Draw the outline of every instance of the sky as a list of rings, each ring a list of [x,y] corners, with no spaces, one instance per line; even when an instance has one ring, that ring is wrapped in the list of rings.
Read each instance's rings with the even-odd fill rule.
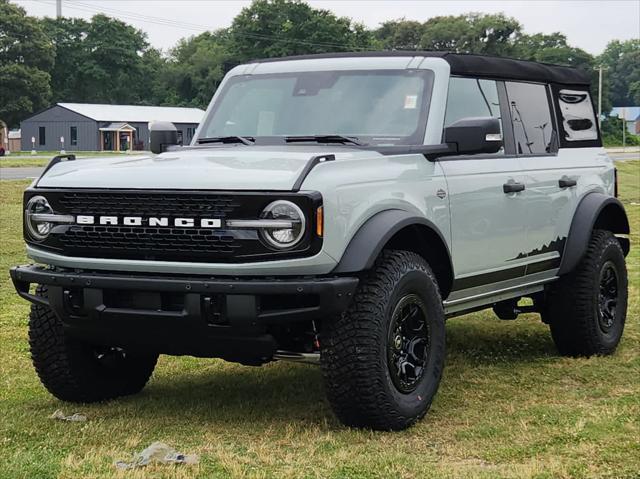
[[[468,12],[497,13],[502,12],[517,19],[524,27],[525,33],[550,33],[558,31],[566,35],[569,43],[596,55],[602,52],[608,42],[614,39],[626,40],[640,37],[640,0],[546,0],[474,1],[452,0],[447,1],[369,0],[307,0],[313,7],[331,10],[338,16],[346,16],[371,28],[375,28],[387,20],[402,18],[424,22],[431,17],[443,15],[456,15]],[[174,46],[180,38],[228,26],[242,8],[249,5],[249,1],[231,0],[62,0],[63,16],[88,18],[99,12],[118,18],[146,32],[150,42],[154,47],[166,50]],[[55,16],[55,0],[12,0],[25,8],[28,14],[38,16]]]

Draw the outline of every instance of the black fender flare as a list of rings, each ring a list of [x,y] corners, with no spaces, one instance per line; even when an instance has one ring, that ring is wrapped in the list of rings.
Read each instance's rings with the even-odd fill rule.
[[[376,259],[384,247],[396,234],[406,227],[415,225],[426,227],[437,235],[446,251],[449,270],[453,275],[453,268],[450,251],[444,237],[436,225],[427,219],[400,209],[392,209],[379,212],[368,219],[358,230],[348,244],[338,264],[331,273],[340,274],[365,271],[372,268]]]
[[[579,203],[573,217],[563,254],[558,274],[562,275],[571,272],[578,264],[585,254],[592,231],[599,228],[608,230],[616,234],[630,234],[629,222],[624,207],[617,198],[596,192],[586,193]],[[625,255],[629,252],[629,240],[625,238],[619,238]]]

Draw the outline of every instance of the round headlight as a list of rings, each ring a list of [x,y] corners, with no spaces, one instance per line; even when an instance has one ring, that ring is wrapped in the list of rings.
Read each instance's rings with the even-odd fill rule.
[[[306,223],[304,214],[298,206],[290,201],[279,200],[271,203],[261,213],[260,218],[264,220],[269,220],[289,222],[288,227],[265,227],[261,229],[261,233],[264,239],[271,245],[279,249],[284,249],[289,248],[297,244],[304,236]]]
[[[33,215],[46,214],[52,214],[54,213],[46,198],[42,196],[34,196],[27,203],[25,211],[25,223],[30,236],[37,241],[43,241],[49,234],[53,226],[52,223],[36,219]]]

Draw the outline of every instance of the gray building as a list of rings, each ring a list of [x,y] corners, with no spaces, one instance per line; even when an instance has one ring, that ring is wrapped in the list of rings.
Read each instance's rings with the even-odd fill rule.
[[[58,103],[53,106],[32,116],[21,122],[22,141],[22,150],[56,151],[62,148],[61,138],[64,138],[64,150],[69,151],[106,151],[147,150],[149,145],[149,123],[156,121],[168,121],[173,123],[178,130],[179,141],[185,144],[189,143],[193,137],[196,129],[204,114],[203,110],[195,108],[95,104],[65,103]]]

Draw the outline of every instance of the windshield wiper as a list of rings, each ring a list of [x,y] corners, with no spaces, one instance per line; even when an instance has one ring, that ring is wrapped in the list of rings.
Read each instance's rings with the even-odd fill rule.
[[[318,135],[296,136],[289,136],[285,137],[285,142],[289,143],[298,142],[306,142],[329,143],[334,143],[351,144],[361,146],[365,145],[363,143],[359,142],[357,137],[353,137],[334,134],[328,134],[326,135]]]
[[[234,136],[211,137],[207,137],[198,139],[198,144],[215,143],[241,143],[245,145],[252,145],[255,143],[255,139],[252,137]]]

